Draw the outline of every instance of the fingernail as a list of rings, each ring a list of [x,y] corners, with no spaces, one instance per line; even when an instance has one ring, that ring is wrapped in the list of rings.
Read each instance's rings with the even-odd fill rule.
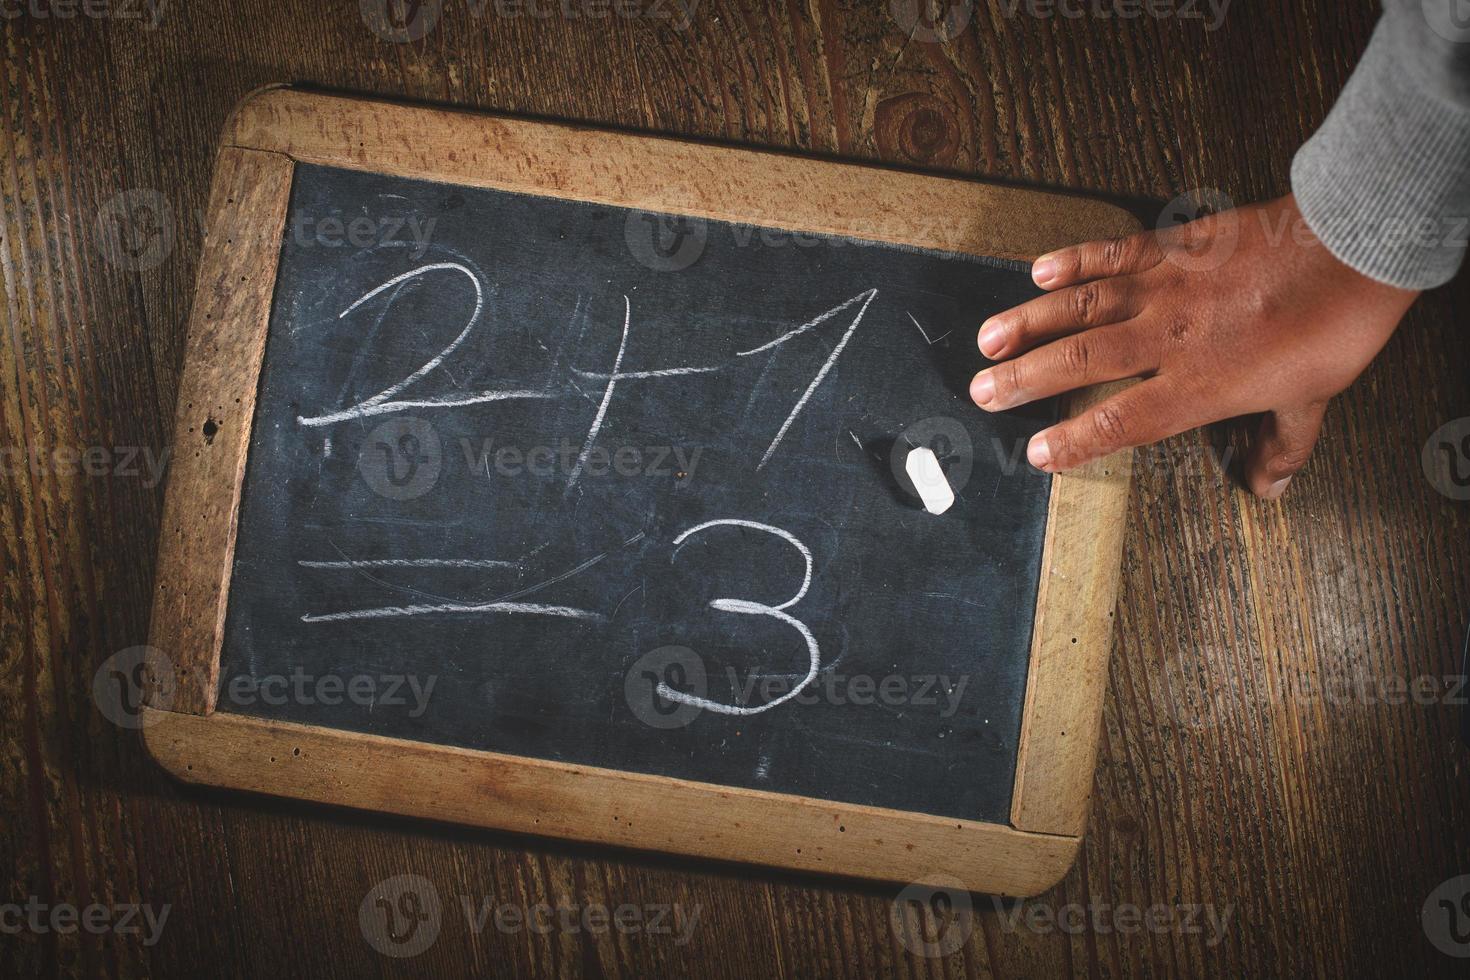
[[[1262,495],[1264,500],[1277,500],[1283,495],[1288,485],[1291,481],[1291,477],[1286,477],[1271,484]]]
[[[998,354],[1004,344],[1004,326],[993,318],[983,324],[978,336],[978,344],[981,351],[986,357],[993,358]]]
[[[1033,278],[1037,285],[1045,286],[1055,278],[1059,270],[1057,262],[1050,257],[1044,256],[1036,261],[1033,266]]]
[[[980,373],[971,381],[970,392],[972,399],[978,406],[985,407],[995,396],[995,382],[989,371]]]
[[[1044,469],[1051,461],[1051,451],[1046,438],[1042,435],[1036,435],[1029,443],[1027,454],[1029,462],[1037,469]]]

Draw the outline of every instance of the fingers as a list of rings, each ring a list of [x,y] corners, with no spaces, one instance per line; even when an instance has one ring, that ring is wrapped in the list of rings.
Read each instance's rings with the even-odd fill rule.
[[[992,412],[1010,409],[1038,399],[1094,384],[1151,373],[1159,366],[1152,356],[1152,346],[1139,340],[1137,328],[1131,325],[1118,325],[1102,330],[1093,330],[1064,337],[1013,360],[1005,361],[977,374],[970,384],[971,399],[981,408]]]
[[[1139,312],[1141,304],[1135,284],[1127,277],[1086,283],[1042,296],[990,318],[982,325],[977,341],[982,354],[993,360],[1012,356],[1046,341],[1079,330],[1116,323],[1131,318]]]
[[[1066,420],[1035,435],[1028,445],[1027,456],[1032,465],[1047,472],[1055,473],[1070,469],[1118,450],[1154,442],[1212,420],[1181,409],[1183,403],[1174,384],[1162,378],[1154,378],[1137,384],[1070,419]]]
[[[1141,233],[1129,237],[1089,242],[1055,251],[1039,257],[1033,265],[1032,274],[1036,285],[1051,290],[1086,281],[1145,271],[1161,262],[1163,254],[1154,233]]]
[[[1319,436],[1325,410],[1325,403],[1320,402],[1298,408],[1268,412],[1262,420],[1246,466],[1246,481],[1252,492],[1266,500],[1277,500],[1285,491],[1293,475],[1305,465]]]

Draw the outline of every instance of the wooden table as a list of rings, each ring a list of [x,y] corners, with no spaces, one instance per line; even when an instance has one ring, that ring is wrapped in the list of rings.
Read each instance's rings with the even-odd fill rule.
[[[1383,356],[1329,414],[1323,445],[1282,506],[1258,503],[1219,474],[1219,455],[1245,447],[1234,425],[1180,437],[1137,457],[1103,742],[1088,844],[1064,883],[1019,910],[976,895],[969,936],[946,958],[910,953],[889,921],[897,888],[875,888],[399,821],[176,786],[94,704],[92,677],[112,653],[145,641],[162,493],[150,466],[167,445],[215,138],[229,108],[252,87],[278,81],[677,133],[1163,201],[1191,188],[1215,188],[1242,202],[1283,193],[1294,148],[1324,116],[1370,32],[1375,12],[1362,2],[1268,0],[1232,8],[1217,31],[1199,19],[1006,16],[1010,0],[956,6],[958,35],[942,44],[912,18],[913,2],[700,3],[689,29],[572,0],[570,18],[553,3],[415,3],[422,38],[401,44],[375,36],[354,2],[168,3],[158,25],[43,7],[0,22],[0,328],[0,735],[0,930],[6,904],[144,903],[170,914],[156,944],[143,933],[0,932],[0,975],[666,975],[671,976],[1448,975],[1461,965],[1431,947],[1419,920],[1425,899],[1441,881],[1470,870],[1470,779],[1458,739],[1460,650],[1470,598],[1466,504],[1439,495],[1420,471],[1421,446],[1440,424],[1470,414],[1467,278],[1422,300]],[[385,958],[365,942],[358,911],[376,882],[407,873],[428,879],[444,903],[438,940],[414,959]],[[493,909],[677,906],[690,935],[495,928]],[[479,933],[466,920],[460,896],[493,916]],[[1165,928],[1131,928],[1155,905]],[[122,252],[101,247],[123,222]],[[1215,942],[1202,912],[1228,924]]]

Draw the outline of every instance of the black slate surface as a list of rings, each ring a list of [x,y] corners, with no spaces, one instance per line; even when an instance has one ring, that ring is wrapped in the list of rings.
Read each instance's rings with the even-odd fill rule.
[[[1015,264],[302,165],[296,172],[248,464],[223,656],[221,710],[406,738],[1001,823],[1009,810],[1049,480],[1024,464],[1024,440],[1056,416],[1054,404],[993,418],[968,403],[967,380],[982,365],[973,336],[984,316],[1037,294]],[[944,516],[926,514],[903,477],[902,459],[911,441],[935,448],[960,499]],[[661,696],[657,684],[742,710],[738,715]],[[809,676],[809,632],[820,669],[797,695],[768,708]]]

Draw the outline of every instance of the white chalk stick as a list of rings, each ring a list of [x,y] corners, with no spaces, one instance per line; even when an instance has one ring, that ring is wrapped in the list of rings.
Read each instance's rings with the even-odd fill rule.
[[[942,514],[954,504],[955,497],[936,456],[930,449],[921,447],[911,450],[907,455],[905,465],[906,472],[919,494],[926,510],[932,514]]]

